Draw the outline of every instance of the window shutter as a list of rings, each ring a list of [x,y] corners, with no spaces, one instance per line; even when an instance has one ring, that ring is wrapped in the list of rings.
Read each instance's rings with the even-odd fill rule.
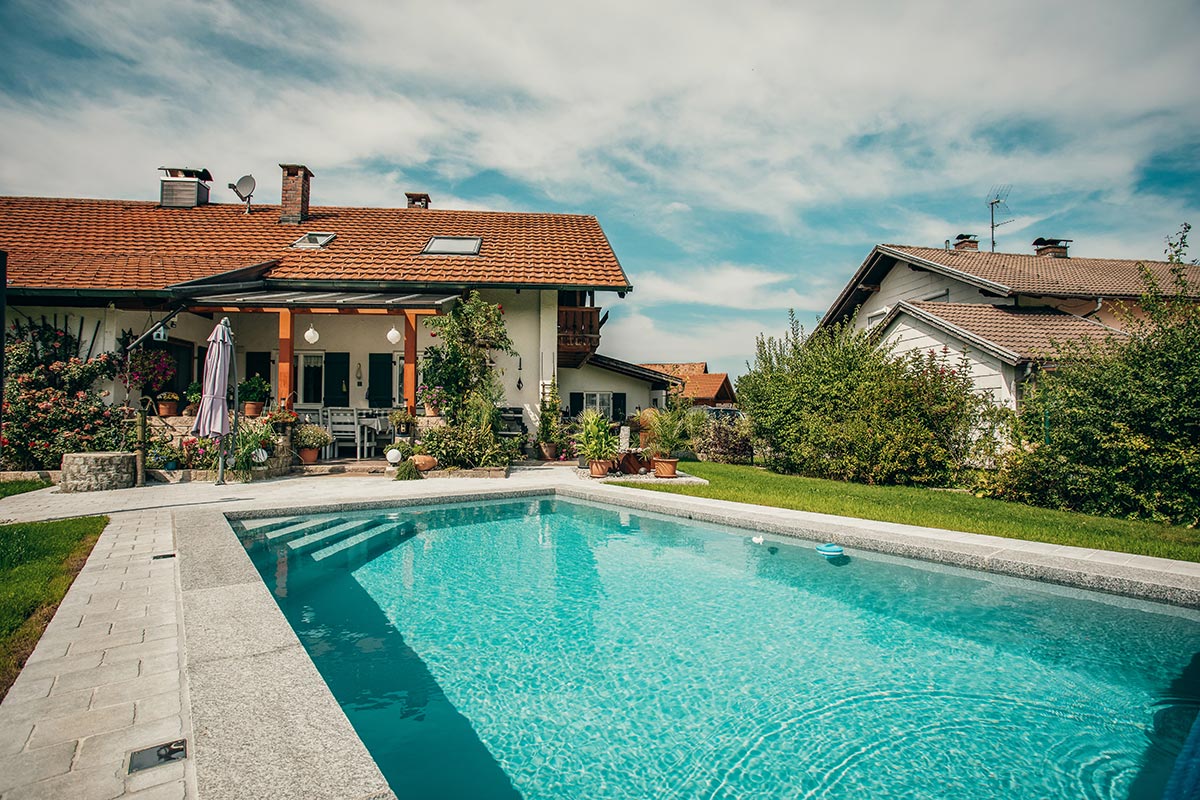
[[[578,416],[583,413],[584,399],[583,392],[571,392],[569,395],[569,407],[571,416]]]
[[[331,407],[349,407],[349,352],[326,352],[324,362],[325,370],[324,405]]]
[[[627,402],[626,397],[626,393],[617,393],[613,392],[612,398],[613,417],[615,421],[624,421],[627,415],[626,410]]]

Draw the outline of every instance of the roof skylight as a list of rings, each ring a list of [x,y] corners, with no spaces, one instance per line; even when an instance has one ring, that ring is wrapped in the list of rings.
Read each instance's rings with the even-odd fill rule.
[[[430,239],[422,252],[426,254],[465,255],[478,255],[481,244],[481,237],[439,237],[435,236]]]
[[[301,249],[319,249],[324,247],[336,237],[336,233],[326,232],[308,232],[292,243],[291,247]]]

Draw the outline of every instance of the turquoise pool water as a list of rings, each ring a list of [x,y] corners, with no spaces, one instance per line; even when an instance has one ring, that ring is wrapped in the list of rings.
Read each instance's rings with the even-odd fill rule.
[[[1168,772],[1200,704],[1200,618],[1190,612],[884,556],[853,553],[847,564],[829,563],[804,542],[772,539],[756,545],[748,532],[558,499],[510,501],[235,523],[264,580],[399,797],[462,798],[1160,798]]]

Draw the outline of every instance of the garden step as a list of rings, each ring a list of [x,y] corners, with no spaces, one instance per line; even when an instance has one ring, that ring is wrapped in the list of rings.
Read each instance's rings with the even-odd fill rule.
[[[265,532],[264,539],[269,542],[277,542],[289,540],[324,530],[339,524],[343,521],[337,518],[330,518],[313,520],[306,518],[289,520],[289,525]]]
[[[365,520],[340,521],[335,526],[313,532],[288,542],[288,547],[296,552],[306,552],[329,544],[350,535],[381,524],[378,520]]]
[[[411,520],[402,522],[386,522],[351,536],[314,552],[311,555],[314,560],[320,562],[335,556],[356,553],[369,553],[383,545],[382,549],[389,549],[409,537],[417,533],[417,527]]]

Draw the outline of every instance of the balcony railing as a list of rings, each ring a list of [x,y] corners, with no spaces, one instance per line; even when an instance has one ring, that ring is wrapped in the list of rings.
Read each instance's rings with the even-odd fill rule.
[[[596,307],[560,307],[558,311],[558,347],[560,364],[564,366],[577,366],[585,362],[597,350],[600,340],[600,330],[607,319],[607,314],[601,317],[601,309]]]

